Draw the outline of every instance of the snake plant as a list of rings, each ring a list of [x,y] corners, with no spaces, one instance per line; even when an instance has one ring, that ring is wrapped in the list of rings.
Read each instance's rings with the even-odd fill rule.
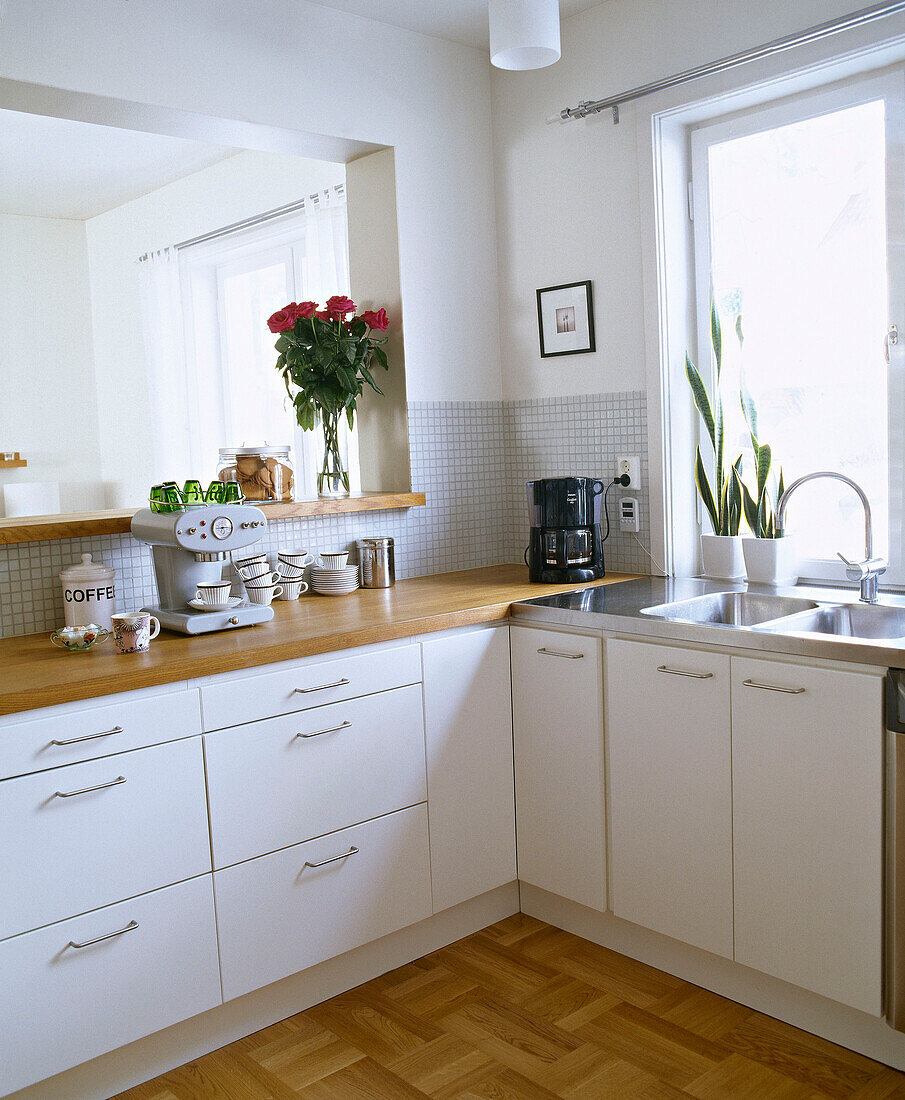
[[[739,475],[738,480],[742,496],[745,517],[754,537],[761,539],[773,539],[781,536],[777,529],[775,509],[784,492],[784,481],[782,469],[780,468],[774,496],[769,484],[772,461],[772,450],[769,444],[759,442],[756,405],[745,383],[744,374],[740,369],[740,399],[742,411],[749,431],[754,457],[756,484],[756,498],[749,490]],[[736,322],[736,332],[740,348],[744,342],[740,315]]]
[[[697,369],[686,352],[685,371],[694,400],[710,439],[714,457],[714,479],[711,485],[702,457],[700,445],[697,446],[694,474],[697,489],[711,522],[715,535],[738,536],[743,507],[742,454],[727,468],[725,461],[725,428],[721,390],[722,354],[722,330],[718,312],[714,301],[711,296],[710,310],[711,345],[715,370],[715,381],[713,402]],[[740,326],[736,330],[740,337]]]

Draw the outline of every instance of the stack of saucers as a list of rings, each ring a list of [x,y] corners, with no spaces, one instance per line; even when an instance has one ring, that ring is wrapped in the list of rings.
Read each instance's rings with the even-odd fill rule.
[[[324,595],[344,595],[355,591],[359,586],[359,573],[357,565],[348,565],[348,553],[337,553],[335,554],[323,554],[319,563],[312,565],[310,571],[311,588],[317,593]]]

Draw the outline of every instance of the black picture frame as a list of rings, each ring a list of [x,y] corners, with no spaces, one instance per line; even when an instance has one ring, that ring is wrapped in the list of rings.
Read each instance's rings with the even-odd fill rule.
[[[591,279],[537,289],[536,293],[540,354],[542,358],[596,352]],[[577,339],[582,346],[573,346]],[[576,292],[570,296],[569,291]]]

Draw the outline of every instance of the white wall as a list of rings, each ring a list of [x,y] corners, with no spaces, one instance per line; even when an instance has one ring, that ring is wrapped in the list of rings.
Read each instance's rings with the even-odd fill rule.
[[[138,256],[183,241],[295,200],[344,180],[345,166],[296,157],[245,151],[89,220],[86,225],[90,269],[98,416],[101,437],[102,475],[106,488],[106,507],[137,507],[151,482],[161,474],[152,470],[149,397],[141,321]],[[124,464],[125,440],[129,440],[132,460]],[[211,476],[218,456],[210,455]]]
[[[549,68],[527,73],[493,72],[492,82],[499,259],[503,393],[507,399],[645,388],[645,334],[643,320],[642,229],[653,213],[641,199],[636,121],[642,116],[638,103],[622,106],[620,125],[614,126],[609,112],[583,121],[546,125],[545,118],[582,100],[598,100],[774,39],[863,7],[861,0],[610,0],[563,22],[563,59]],[[536,288],[587,279],[593,280],[597,353],[541,360],[538,346],[535,297]],[[757,64],[739,70],[757,79]]]
[[[19,450],[28,463],[26,469],[0,470],[0,485],[16,482],[56,482],[65,470],[65,481],[60,481],[62,511],[74,511],[104,507],[98,477],[99,457],[88,281],[88,261],[84,222],[0,214],[0,450]],[[72,408],[80,409],[80,416],[72,417]]]
[[[0,77],[245,121],[364,140],[395,146],[408,400],[491,399],[500,397],[499,348],[488,60],[485,52],[394,28],[298,0],[185,0],[165,5],[156,0],[98,0],[74,6],[70,0],[4,0],[0,9]]]

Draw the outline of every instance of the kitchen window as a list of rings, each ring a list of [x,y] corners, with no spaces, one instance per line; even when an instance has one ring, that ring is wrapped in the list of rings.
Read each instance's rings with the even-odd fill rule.
[[[761,442],[769,442],[787,483],[817,469],[846,473],[865,489],[873,511],[875,552],[889,559],[888,582],[905,584],[903,545],[903,477],[905,406],[902,347],[888,331],[897,318],[905,342],[903,267],[905,259],[905,192],[902,185],[903,82],[901,72],[856,81],[699,125],[690,131],[691,163],[689,210],[693,219],[694,299],[699,338],[696,363],[706,369],[710,363],[709,304],[712,292],[724,322],[724,385],[728,460],[744,452],[748,484],[753,482],[750,442],[736,395],[740,370],[758,406]],[[855,493],[839,483],[822,480],[798,490],[785,521],[798,534],[803,577],[837,582],[845,577],[836,552],[860,561],[864,554],[863,513]],[[681,406],[680,381],[674,385],[673,416]],[[745,341],[740,348],[733,331],[739,316]]]

